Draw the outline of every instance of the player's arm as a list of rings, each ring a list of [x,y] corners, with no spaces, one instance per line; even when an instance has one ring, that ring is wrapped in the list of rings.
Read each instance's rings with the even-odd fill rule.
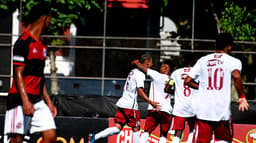
[[[234,70],[232,73],[233,78],[235,87],[238,93],[239,97],[240,98],[236,101],[239,103],[239,110],[242,111],[240,110],[244,111],[245,109],[248,110],[249,105],[246,99],[245,95],[243,91],[243,88],[241,76],[239,70]]]
[[[142,63],[139,62],[139,60],[135,60],[131,62],[133,63],[131,64],[136,65],[137,69],[138,68],[142,71],[146,73],[147,73],[147,68],[144,67]]]
[[[35,111],[33,105],[29,99],[29,98],[26,91],[24,81],[23,75],[24,67],[26,66],[15,66],[14,69],[14,79],[16,82],[17,89],[20,94],[22,101],[22,105],[24,114],[30,116],[32,116]]]
[[[53,117],[56,117],[57,113],[57,109],[56,108],[53,104],[51,100],[50,95],[49,95],[46,87],[46,83],[44,83],[43,92],[43,96],[44,100],[47,104],[49,108],[52,113]]]
[[[150,100],[143,90],[142,88],[138,88],[137,90],[138,90],[139,97],[140,96],[146,101],[150,104],[156,109],[158,109],[160,106],[158,102],[153,102],[155,101]]]
[[[192,88],[197,89],[198,89],[199,85],[199,84],[194,81],[190,76],[186,76],[186,78],[184,80],[184,84],[187,85]]]

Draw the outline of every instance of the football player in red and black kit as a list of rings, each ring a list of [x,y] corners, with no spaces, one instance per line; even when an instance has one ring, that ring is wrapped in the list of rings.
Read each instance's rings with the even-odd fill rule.
[[[47,54],[47,48],[45,44],[41,41],[41,35],[45,29],[49,26],[51,17],[50,12],[50,7],[42,3],[40,3],[32,8],[30,12],[30,19],[31,27],[19,37],[14,46],[13,53],[13,70],[14,70],[12,87],[10,88],[8,97],[7,102],[7,109],[5,119],[5,126],[4,133],[9,136],[10,143],[22,143],[24,136],[27,132],[33,133],[37,132],[41,132],[43,137],[44,143],[52,143],[56,142],[56,128],[55,123],[53,118],[57,115],[57,111],[51,100],[46,88],[45,80],[43,70],[44,72],[45,61]]]

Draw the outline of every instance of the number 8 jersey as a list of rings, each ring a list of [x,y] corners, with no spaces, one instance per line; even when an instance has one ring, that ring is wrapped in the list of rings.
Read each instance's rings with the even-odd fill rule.
[[[212,53],[214,54],[209,54],[199,59],[192,69],[189,75],[192,79],[199,77],[199,94],[196,98],[196,112],[197,118],[204,120],[216,121],[225,120],[229,120],[231,115],[230,107],[231,103],[231,87],[232,73],[235,69],[241,71],[242,67],[241,61],[225,53]]]

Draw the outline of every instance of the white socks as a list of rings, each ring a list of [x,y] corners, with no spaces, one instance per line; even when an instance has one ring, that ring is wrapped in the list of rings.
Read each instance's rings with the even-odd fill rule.
[[[173,143],[180,143],[180,138],[176,136],[174,136],[172,142]]]
[[[138,132],[133,132],[133,143],[139,143],[140,139],[140,131],[136,131]]]
[[[166,143],[166,138],[164,137],[160,137],[160,139],[159,143]]]
[[[144,132],[141,136],[140,141],[139,143],[147,143],[148,137],[149,137],[149,133],[148,132]]]
[[[117,134],[122,130],[120,130],[116,127],[109,127],[111,128],[106,128],[106,129],[100,132],[95,135],[95,140],[97,140],[101,138],[103,138],[116,134]]]
[[[193,141],[193,132],[189,133],[188,140],[187,138],[187,143],[192,143]]]

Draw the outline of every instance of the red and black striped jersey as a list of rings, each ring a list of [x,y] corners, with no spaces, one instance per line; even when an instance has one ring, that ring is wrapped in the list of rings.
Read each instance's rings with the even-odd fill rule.
[[[31,35],[29,31],[26,31],[19,37],[14,46],[13,53],[13,67],[18,66],[24,66],[23,76],[24,80],[25,88],[31,102],[34,103],[38,102],[42,99],[42,95],[44,83],[45,82],[44,75],[44,71],[45,61],[47,54],[47,47],[42,42],[37,40]],[[13,80],[12,86],[9,91],[8,100],[8,107],[11,108],[22,104],[21,98],[18,91],[16,87],[16,82],[17,81]]]

